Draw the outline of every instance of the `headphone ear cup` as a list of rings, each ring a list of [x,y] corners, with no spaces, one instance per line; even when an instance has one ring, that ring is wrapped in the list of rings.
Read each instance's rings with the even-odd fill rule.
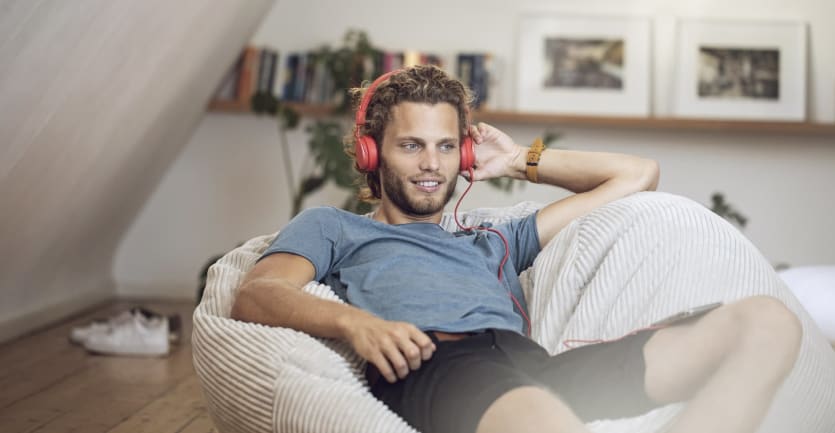
[[[355,148],[356,152],[356,164],[359,171],[364,172],[371,172],[377,169],[377,148],[375,140],[369,136],[361,136],[356,138],[356,144]]]
[[[460,148],[460,171],[466,171],[473,167],[475,163],[475,154],[473,140],[468,134],[462,141]]]

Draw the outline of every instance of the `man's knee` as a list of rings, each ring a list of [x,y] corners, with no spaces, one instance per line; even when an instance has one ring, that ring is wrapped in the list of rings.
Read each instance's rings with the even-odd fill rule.
[[[793,365],[798,353],[802,337],[802,326],[797,316],[780,301],[775,298],[767,296],[755,296],[738,301],[734,306],[734,316],[739,326],[740,348],[763,352],[768,358],[781,361],[782,367],[788,369]]]
[[[647,393],[654,401],[667,402],[689,398],[696,389],[704,383],[729,356],[741,356],[759,361],[747,365],[763,367],[768,376],[778,377],[786,375],[791,369],[798,354],[802,333],[802,328],[798,319],[784,304],[775,298],[766,296],[754,296],[728,304],[695,323],[658,331],[645,346],[646,371],[645,384]]]
[[[557,396],[546,389],[534,386],[523,386],[511,390],[503,394],[490,405],[482,417],[477,428],[477,433],[500,432],[538,432],[544,428],[560,428],[556,431],[586,432],[584,426],[564,403]]]

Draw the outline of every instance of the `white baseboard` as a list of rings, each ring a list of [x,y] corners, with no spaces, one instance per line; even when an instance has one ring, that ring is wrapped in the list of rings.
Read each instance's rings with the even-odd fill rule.
[[[17,317],[0,321],[0,344],[52,324],[61,321],[79,312],[110,300],[114,298],[113,293],[108,290],[95,292],[72,297],[68,300],[57,303]]]

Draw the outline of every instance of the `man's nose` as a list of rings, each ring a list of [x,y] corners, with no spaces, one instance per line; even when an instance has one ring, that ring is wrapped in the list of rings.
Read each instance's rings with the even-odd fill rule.
[[[421,170],[426,171],[438,171],[440,168],[440,153],[436,146],[426,146],[421,153],[421,157],[420,166]]]

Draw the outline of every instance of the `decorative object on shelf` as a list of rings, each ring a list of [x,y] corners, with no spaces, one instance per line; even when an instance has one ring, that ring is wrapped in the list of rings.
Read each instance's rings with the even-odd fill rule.
[[[582,16],[538,14],[523,16],[519,21],[517,92],[517,106],[520,110],[569,114],[647,117],[650,113],[650,19],[641,17]]]
[[[678,21],[676,86],[673,114],[679,117],[800,121],[806,120],[806,27],[804,23],[786,22],[754,22],[723,20],[687,20]]]

